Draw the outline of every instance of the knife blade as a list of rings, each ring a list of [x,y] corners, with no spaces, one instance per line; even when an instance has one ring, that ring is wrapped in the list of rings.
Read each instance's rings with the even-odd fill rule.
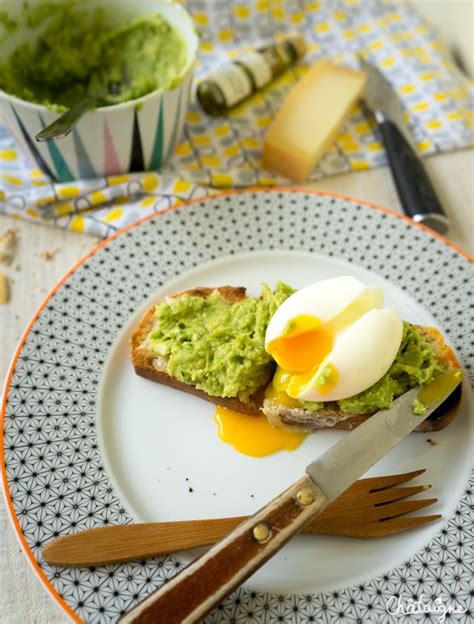
[[[405,122],[401,103],[394,89],[378,68],[361,56],[360,61],[362,68],[367,73],[367,80],[363,96],[365,102],[374,115],[380,132],[399,197],[405,214],[414,220],[444,235],[449,229],[449,221],[430,179],[417,153],[409,130]]]
[[[313,518],[326,508],[335,498],[439,407],[461,381],[462,371],[449,371],[424,387],[411,390],[396,401],[391,409],[381,411],[371,417],[307,467],[307,474],[237,527],[230,534],[119,619],[120,624],[145,624],[149,623],[190,624],[201,620],[233,590],[258,569]],[[412,405],[416,398],[425,406],[425,412],[418,416],[413,412]]]
[[[454,390],[460,382],[462,375],[461,371],[450,370],[428,384],[422,389],[418,387],[406,393],[396,400],[390,409],[379,411],[306,467],[306,472],[310,477],[322,490],[331,501],[335,499],[372,466],[374,465],[414,429],[436,410],[439,406]],[[423,395],[435,397],[430,403],[424,398],[426,410],[421,416],[414,414],[412,407],[414,401],[418,399],[420,394],[423,400]],[[436,394],[436,388],[443,390]]]

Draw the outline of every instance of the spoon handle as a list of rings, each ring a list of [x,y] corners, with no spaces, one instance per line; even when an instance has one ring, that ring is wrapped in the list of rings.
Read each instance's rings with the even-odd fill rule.
[[[83,115],[95,105],[101,94],[95,93],[83,99],[66,111],[50,124],[38,133],[34,138],[39,142],[56,140],[64,137],[68,135]]]

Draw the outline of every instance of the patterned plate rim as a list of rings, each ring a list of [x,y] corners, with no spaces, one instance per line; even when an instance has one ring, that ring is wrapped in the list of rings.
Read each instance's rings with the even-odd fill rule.
[[[474,265],[474,257],[450,241],[444,236],[412,220],[406,216],[384,207],[376,203],[333,192],[316,190],[311,188],[279,186],[270,188],[248,187],[244,189],[235,189],[198,197],[188,201],[178,202],[169,207],[146,216],[122,228],[107,238],[101,241],[74,263],[71,267],[56,283],[47,294],[33,315],[26,327],[16,347],[8,368],[2,393],[2,399],[0,417],[0,431],[2,437],[0,447],[0,466],[4,501],[17,538],[31,566],[50,595],[70,618],[79,624],[83,621],[60,596],[39,565],[22,532],[14,510],[6,472],[3,440],[4,439],[7,402],[11,382],[19,356],[33,326],[50,300],[74,272],[90,258],[117,238],[134,228],[145,222],[179,209],[184,209],[188,206],[221,197],[257,193],[288,193],[309,194],[339,199],[363,205],[389,215],[405,222],[414,227],[424,231],[454,250]]]

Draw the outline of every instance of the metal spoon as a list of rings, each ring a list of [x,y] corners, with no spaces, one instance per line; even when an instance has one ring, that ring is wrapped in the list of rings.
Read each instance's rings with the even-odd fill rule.
[[[94,108],[99,101],[108,95],[116,96],[120,94],[123,88],[128,82],[125,75],[123,81],[109,81],[104,89],[85,97],[38,133],[34,138],[39,142],[56,140],[67,136],[72,130],[85,113]]]

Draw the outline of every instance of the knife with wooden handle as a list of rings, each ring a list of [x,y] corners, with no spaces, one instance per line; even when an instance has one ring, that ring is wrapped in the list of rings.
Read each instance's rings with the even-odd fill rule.
[[[380,411],[346,436],[306,468],[306,474],[255,514],[241,524],[225,538],[146,598],[120,619],[121,624],[193,624],[199,621],[218,605],[230,592],[243,582],[277,552],[314,517],[318,514],[435,410],[452,392],[461,381],[462,373],[458,370],[446,372],[424,387],[411,390],[395,401],[391,409]],[[413,403],[417,399],[427,410],[420,416],[413,413]]]
[[[403,117],[403,111],[397,95],[390,84],[378,69],[361,56],[360,60],[362,68],[368,75],[363,97],[366,103],[373,113],[377,122],[399,197],[405,214],[414,220],[444,235],[449,229],[449,222],[431,181],[422,162],[412,144],[410,134]]]

